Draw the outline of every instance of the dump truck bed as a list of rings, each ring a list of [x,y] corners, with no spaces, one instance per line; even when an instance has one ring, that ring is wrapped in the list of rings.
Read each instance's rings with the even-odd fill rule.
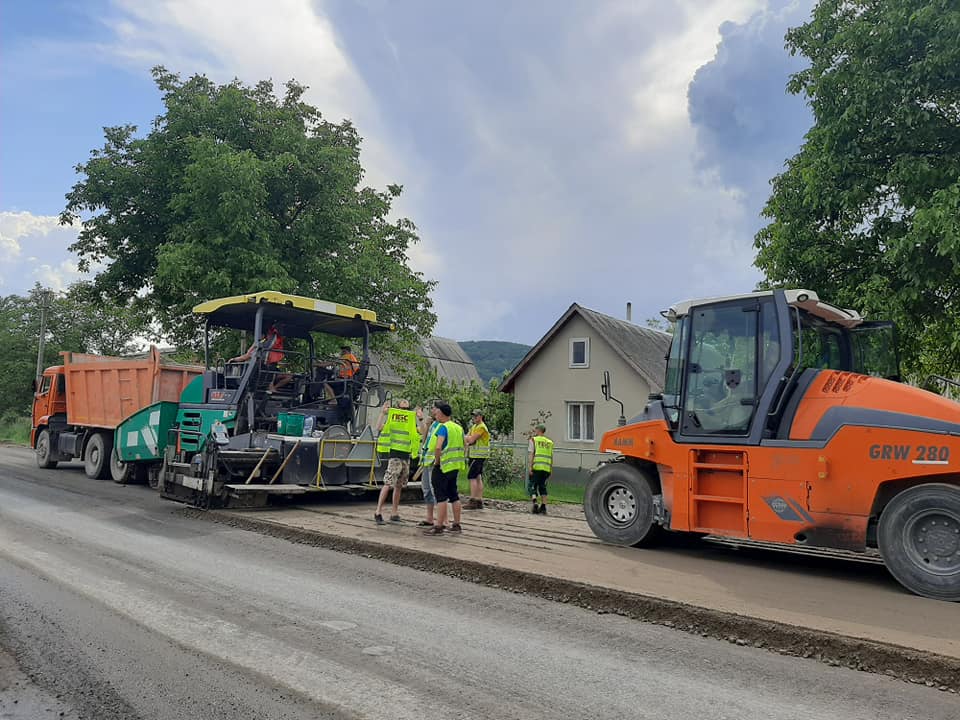
[[[152,347],[146,358],[124,358],[66,352],[62,353],[67,395],[67,420],[70,425],[110,428],[114,428],[125,418],[143,408],[161,400],[177,402],[184,387],[204,370],[200,366],[184,365],[164,362],[157,348]]]

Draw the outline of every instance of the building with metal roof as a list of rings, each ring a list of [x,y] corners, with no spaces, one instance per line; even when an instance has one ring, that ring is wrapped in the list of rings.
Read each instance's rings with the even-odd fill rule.
[[[434,336],[420,340],[417,349],[420,356],[426,359],[431,368],[443,379],[459,384],[466,384],[472,382],[483,383],[472,361],[455,340]],[[404,382],[397,367],[396,362],[371,351],[371,363],[379,368],[380,384],[395,393],[403,387]]]
[[[629,417],[644,409],[649,393],[662,390],[667,354],[672,336],[667,333],[604,314],[573,303],[502,382],[500,390],[514,395],[514,440],[523,443],[533,424],[544,417],[548,435],[555,443],[555,475],[585,479],[585,471],[597,464],[599,438],[606,429],[615,427],[620,414],[619,404],[603,400],[601,389],[604,371],[610,371],[613,396],[623,402],[625,415]]]

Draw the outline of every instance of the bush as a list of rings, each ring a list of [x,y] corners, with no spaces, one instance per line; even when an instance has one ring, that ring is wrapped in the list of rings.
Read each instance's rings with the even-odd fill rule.
[[[503,487],[523,480],[524,466],[516,460],[512,450],[508,448],[492,446],[489,457],[484,464],[483,476],[484,484],[493,487]]]
[[[31,419],[12,412],[7,412],[0,419],[0,441],[25,445],[29,444],[31,425]]]

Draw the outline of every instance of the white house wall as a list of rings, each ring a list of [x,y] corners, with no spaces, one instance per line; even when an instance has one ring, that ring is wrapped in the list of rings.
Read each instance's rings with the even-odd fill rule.
[[[646,382],[578,315],[574,315],[536,355],[515,380],[514,389],[515,417],[514,434],[515,442],[523,443],[539,410],[549,411],[552,415],[545,421],[548,436],[555,442],[555,467],[571,469],[595,467],[599,455],[597,450],[603,432],[616,426],[620,411],[618,403],[604,401],[600,389],[604,370],[610,370],[613,395],[622,401],[627,419],[642,411],[650,391]],[[594,438],[592,442],[568,440],[567,402],[594,402]],[[590,338],[589,368],[570,368],[570,341],[574,338]]]

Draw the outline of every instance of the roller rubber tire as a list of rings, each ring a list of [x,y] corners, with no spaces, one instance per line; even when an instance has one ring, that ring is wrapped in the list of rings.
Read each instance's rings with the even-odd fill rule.
[[[623,546],[648,546],[654,544],[662,533],[662,527],[656,523],[653,504],[655,481],[644,471],[625,462],[607,464],[595,472],[587,483],[584,500],[584,509],[587,521],[596,536],[607,543]]]
[[[930,598],[949,601],[960,601],[960,487],[948,484],[930,483],[909,488],[895,496],[882,511],[878,527],[878,545],[886,567],[896,580],[913,593]]]

